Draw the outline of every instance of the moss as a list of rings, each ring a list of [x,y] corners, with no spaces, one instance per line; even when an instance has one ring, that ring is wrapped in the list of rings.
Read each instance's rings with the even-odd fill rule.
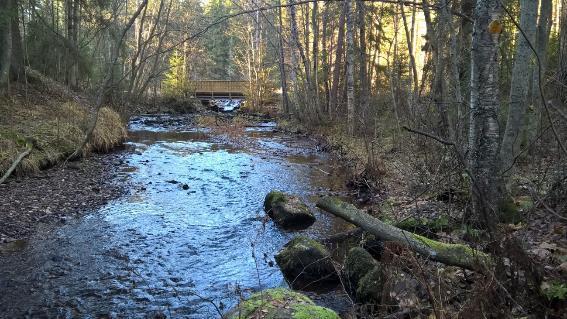
[[[356,297],[358,302],[365,303],[375,303],[380,301],[384,283],[384,278],[381,267],[376,266],[372,269],[361,278],[356,291]]]
[[[15,171],[15,175],[29,174],[54,165],[63,160],[80,144],[89,125],[91,115],[87,107],[71,101],[59,101],[55,97],[46,95],[42,101],[30,104],[23,101],[18,101],[16,96],[15,100],[0,106],[0,113],[6,116],[0,119],[0,175],[2,175],[20,153],[24,151],[29,141],[33,141],[34,148],[28,157],[23,160]],[[108,107],[102,107],[99,113],[99,118],[90,143],[86,147],[85,151],[107,151],[123,141],[126,136],[126,129],[119,115]],[[21,106],[25,103],[26,107]]]
[[[314,305],[302,304],[297,305],[293,306],[293,311],[292,318],[295,319],[339,319],[340,317],[333,311],[329,309],[322,307]]]
[[[329,254],[325,246],[313,239],[303,236],[297,236],[289,242],[286,246],[287,247],[303,248],[307,248],[311,247],[314,248],[320,253],[324,255],[329,255]]]
[[[481,264],[492,263],[490,256],[480,251],[474,249],[467,245],[461,244],[455,244],[439,242],[416,234],[411,234],[413,238],[428,247],[437,252],[438,256],[442,256],[446,259],[450,259],[453,263],[463,265],[472,265],[475,261]]]
[[[373,257],[364,249],[360,247],[353,247],[349,252],[345,261],[345,269],[349,280],[352,285],[357,286],[359,281],[362,277],[373,269],[377,264]]]
[[[514,201],[517,207],[522,210],[525,211],[526,211],[534,207],[534,203],[532,198],[529,196],[520,196],[516,198],[515,197]]]
[[[286,194],[282,192],[277,190],[273,190],[266,195],[264,202],[264,207],[265,211],[269,211],[276,203],[281,203],[286,201]]]
[[[254,294],[248,299],[239,304],[239,306],[228,314],[227,318],[235,319],[246,318],[257,318],[260,313],[262,318],[274,318],[282,319],[286,318],[301,319],[315,318],[322,319],[339,319],[338,315],[331,310],[315,305],[313,301],[303,294],[283,288],[274,288],[265,290]]]
[[[499,219],[501,222],[508,223],[517,223],[521,221],[521,214],[519,208],[511,197],[507,197],[501,200],[498,205]]]
[[[417,218],[411,217],[404,220],[395,224],[396,227],[406,230],[411,231],[416,231],[422,233],[428,233],[430,232],[435,233],[441,231],[450,231],[452,228],[450,224],[447,216],[442,215],[442,216],[432,220],[425,218]]]

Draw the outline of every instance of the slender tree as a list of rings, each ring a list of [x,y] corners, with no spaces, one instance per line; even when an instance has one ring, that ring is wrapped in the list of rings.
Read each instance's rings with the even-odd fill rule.
[[[500,154],[503,170],[508,171],[513,164],[514,157],[519,153],[520,139],[520,134],[524,124],[524,117],[528,103],[527,99],[531,81],[530,76],[533,66],[533,53],[528,43],[535,43],[535,37],[537,21],[537,16],[538,0],[520,0],[521,9],[520,22],[520,27],[523,31],[522,34],[519,30],[516,35],[516,46],[512,74],[510,94],[510,100],[506,125],[501,145]]]
[[[500,137],[498,120],[499,104],[499,41],[502,30],[501,13],[502,9],[499,0],[477,0],[475,11],[475,16],[472,39],[470,116],[469,121],[469,170],[471,179],[472,211],[471,221],[475,220],[491,227],[497,211],[497,204],[500,198],[498,186],[499,160],[498,154]]]

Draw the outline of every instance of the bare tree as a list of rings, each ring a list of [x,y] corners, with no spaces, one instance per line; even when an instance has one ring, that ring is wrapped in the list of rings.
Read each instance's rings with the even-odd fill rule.
[[[354,21],[352,0],[346,0],[345,2],[347,7],[346,18],[346,83],[347,105],[347,121],[348,131],[350,135],[354,135],[354,118],[355,114],[354,95]]]
[[[526,110],[528,101],[527,99],[530,86],[530,75],[533,68],[532,59],[533,53],[527,41],[535,44],[535,37],[537,21],[537,16],[538,0],[520,0],[521,7],[520,26],[524,33],[523,35],[519,30],[516,35],[516,48],[513,67],[510,94],[510,101],[507,120],[500,151],[500,155],[502,163],[502,169],[507,172],[513,164],[513,159],[519,152],[520,141],[521,141],[520,135],[524,122],[524,117]]]
[[[498,47],[502,26],[500,19],[502,9],[499,0],[478,0],[476,4],[472,43],[470,115],[469,122],[469,169],[471,176],[472,210],[473,216],[468,216],[490,226],[495,217],[494,213],[499,199],[498,180],[498,171],[499,129],[498,119],[499,105],[499,54]]]

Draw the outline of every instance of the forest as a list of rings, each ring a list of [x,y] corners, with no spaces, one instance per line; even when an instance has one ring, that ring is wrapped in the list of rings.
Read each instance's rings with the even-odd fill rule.
[[[0,0],[0,318],[567,318],[567,0]]]

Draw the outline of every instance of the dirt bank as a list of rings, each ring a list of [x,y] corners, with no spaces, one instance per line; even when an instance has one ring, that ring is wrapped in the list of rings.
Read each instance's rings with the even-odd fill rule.
[[[28,237],[39,227],[67,222],[68,219],[78,216],[105,204],[110,200],[117,197],[122,193],[125,183],[119,183],[116,178],[119,168],[122,164],[120,151],[109,154],[95,154],[78,162],[74,162],[64,166],[59,166],[39,172],[31,176],[12,178],[5,184],[0,185],[0,239],[0,244]]]

